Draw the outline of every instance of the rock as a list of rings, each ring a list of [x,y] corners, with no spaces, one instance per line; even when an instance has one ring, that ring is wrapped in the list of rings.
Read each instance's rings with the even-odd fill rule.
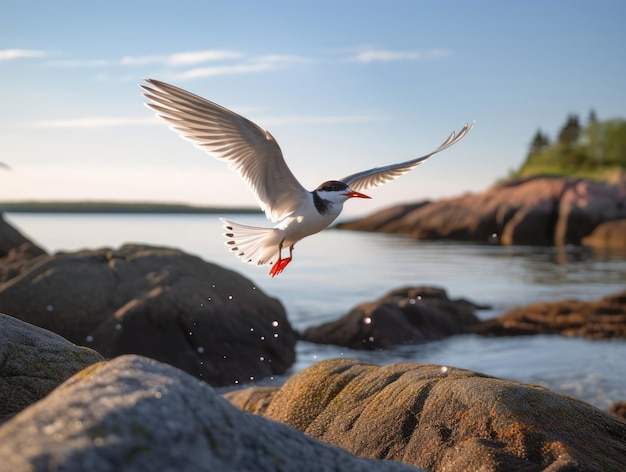
[[[596,248],[611,249],[626,249],[626,219],[621,219],[619,220],[609,221],[602,223],[595,228],[590,235],[586,236],[582,241],[584,245],[591,246]]]
[[[35,257],[46,253],[45,251],[27,238],[11,225],[5,221],[0,213],[0,258],[4,258],[10,254],[16,252],[26,254],[32,257]]]
[[[126,245],[117,250],[103,249],[53,255],[0,286],[0,309],[11,315],[55,332],[75,343],[92,347],[106,357],[131,353],[144,355],[178,367],[214,385],[226,385],[282,373],[294,362],[297,335],[290,325],[280,302],[267,296],[250,281],[238,274],[174,249],[132,245]]]
[[[609,411],[609,413],[625,421],[626,421],[626,401],[622,401],[618,402],[615,402],[611,407]]]
[[[204,470],[229,471],[320,471],[407,471],[416,469],[396,462],[367,460],[355,457],[340,449],[313,439],[283,425],[241,411],[228,403],[206,384],[172,367],[138,356],[123,356],[84,371],[63,384],[43,400],[24,411],[0,427],[0,453],[3,470],[15,472],[28,471],[191,471]]]
[[[0,284],[18,275],[46,255],[45,251],[30,241],[17,230],[4,220],[0,213]]]
[[[337,228],[405,234],[419,240],[437,240],[446,239],[510,245],[517,244],[546,245],[580,244],[583,238],[592,232],[594,228],[605,221],[626,218],[626,180],[613,183],[601,183],[593,181],[569,178],[538,178],[507,182],[479,194],[471,194],[426,204],[406,205],[391,208],[356,221],[339,224]]]
[[[559,334],[569,336],[579,336],[594,339],[610,339],[615,338],[626,339],[626,291],[621,293],[591,302],[571,300],[537,303],[515,309],[495,318],[483,322],[473,327],[473,331],[478,334],[485,335],[505,336],[539,334]]]
[[[450,300],[444,289],[429,287],[408,287],[392,291],[376,301],[362,304],[356,307],[337,321],[306,329],[302,334],[302,339],[310,342],[343,346],[355,349],[377,349],[399,344],[418,343],[441,339],[450,335],[470,332],[470,327],[480,322],[473,312],[478,306],[463,300]]]
[[[51,332],[0,313],[0,424],[28,406],[44,397],[59,385],[77,372],[90,365],[105,360],[96,352],[87,348],[77,346]]]
[[[283,386],[265,394],[268,399],[265,403],[247,391],[225,394],[234,404],[293,427],[313,437],[341,447],[361,457],[397,460],[429,470],[532,471],[622,471],[626,460],[626,423],[588,404],[541,387],[493,378],[466,370],[436,365],[403,363],[380,367],[346,359],[331,359],[314,365],[294,375]],[[249,398],[256,398],[252,405],[246,403]]]

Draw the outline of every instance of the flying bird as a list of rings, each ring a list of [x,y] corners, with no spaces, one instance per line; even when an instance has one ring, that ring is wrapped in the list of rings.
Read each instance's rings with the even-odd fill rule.
[[[372,198],[359,191],[381,185],[406,173],[433,155],[455,144],[467,134],[473,126],[466,123],[458,133],[453,132],[438,148],[424,156],[403,162],[370,169],[336,180],[326,181],[312,191],[305,190],[287,166],[278,143],[270,133],[247,119],[219,105],[177,87],[152,79],[146,79],[150,86],[140,85],[148,101],[146,105],[183,137],[218,159],[223,160],[243,178],[255,195],[259,205],[270,221],[277,223],[275,227],[258,227],[245,225],[222,219],[226,231],[226,243],[235,254],[245,262],[261,266],[271,264],[270,274],[272,278],[282,272],[292,259],[295,244],[302,239],[318,232],[330,225],[340,214],[346,201],[352,198]],[[283,255],[283,249],[288,249],[288,256]]]

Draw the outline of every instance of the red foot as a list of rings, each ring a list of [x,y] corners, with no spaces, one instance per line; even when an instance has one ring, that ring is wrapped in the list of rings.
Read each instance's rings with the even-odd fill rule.
[[[289,258],[279,259],[272,267],[269,273],[273,277],[281,273],[289,263],[292,260],[290,256]]]

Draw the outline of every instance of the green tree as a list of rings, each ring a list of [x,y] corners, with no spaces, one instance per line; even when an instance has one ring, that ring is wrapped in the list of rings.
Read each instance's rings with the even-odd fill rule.
[[[539,128],[531,141],[527,157],[527,161],[531,160],[533,156],[535,156],[545,151],[551,144],[548,136],[543,133]]]
[[[520,169],[512,174],[516,176],[547,175],[573,175],[597,178],[605,177],[617,171],[623,173],[626,168],[626,119],[617,119],[602,121],[598,120],[595,112],[591,109],[586,127],[582,128],[577,115],[569,114],[565,123],[558,133],[557,140],[551,143],[547,135],[539,129],[532,138],[526,159]]]
[[[560,131],[558,135],[558,142],[565,153],[571,152],[577,145],[581,132],[581,128],[578,116],[573,114],[569,114],[565,124]]]

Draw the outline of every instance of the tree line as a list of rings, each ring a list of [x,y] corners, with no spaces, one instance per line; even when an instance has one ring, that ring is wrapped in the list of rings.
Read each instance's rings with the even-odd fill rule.
[[[583,177],[601,178],[626,170],[626,120],[620,118],[602,121],[598,120],[594,110],[589,113],[586,123],[582,125],[579,118],[576,114],[569,114],[554,141],[539,128],[530,143],[526,159],[520,168],[512,173],[512,177],[523,177],[535,175],[547,175],[562,176],[573,175]]]

